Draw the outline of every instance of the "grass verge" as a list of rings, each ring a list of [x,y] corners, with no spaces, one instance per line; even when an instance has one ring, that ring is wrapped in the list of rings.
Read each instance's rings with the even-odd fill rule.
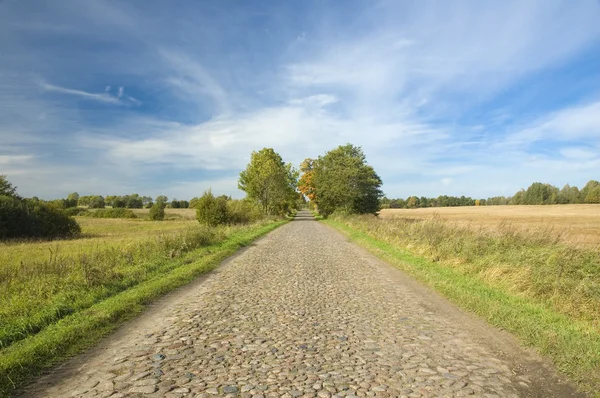
[[[287,221],[276,221],[268,224],[261,224],[234,232],[226,240],[192,251],[181,257],[173,260],[179,265],[168,272],[156,276],[87,308],[67,316],[48,326],[38,333],[16,342],[0,351],[0,396],[8,396],[42,370],[51,366],[91,346],[101,338],[127,320],[140,313],[144,306],[154,299],[191,281],[198,276],[215,268],[224,259],[253,241],[285,223]]]
[[[443,263],[429,260],[414,254],[393,242],[387,242],[361,230],[361,223],[347,223],[342,219],[328,219],[322,222],[335,228],[383,260],[401,269],[427,285],[433,288],[460,306],[487,320],[490,324],[509,331],[519,337],[524,344],[534,348],[551,359],[557,367],[576,383],[583,391],[595,393],[600,390],[600,330],[588,321],[575,318],[557,311],[545,303],[508,291],[501,286],[496,286],[479,278],[476,274],[462,272]]]

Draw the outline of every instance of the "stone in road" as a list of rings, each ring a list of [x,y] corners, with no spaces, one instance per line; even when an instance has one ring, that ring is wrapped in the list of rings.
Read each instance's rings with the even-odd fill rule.
[[[554,372],[506,335],[461,312],[443,299],[349,242],[330,228],[315,221],[304,212],[298,219],[271,233],[206,277],[160,300],[141,317],[129,323],[89,352],[75,358],[41,378],[22,393],[26,396],[63,397],[184,397],[240,396],[245,397],[388,397],[475,396],[496,397],[538,396],[575,396],[571,387],[561,382]]]

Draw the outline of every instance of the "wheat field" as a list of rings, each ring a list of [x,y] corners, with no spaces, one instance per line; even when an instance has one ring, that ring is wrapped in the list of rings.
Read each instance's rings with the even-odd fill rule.
[[[600,205],[592,204],[579,204],[575,205],[514,206],[445,207],[441,208],[395,209],[382,209],[379,216],[386,218],[395,217],[422,219],[434,217],[439,217],[453,223],[471,228],[497,229],[500,224],[508,224],[516,228],[524,230],[538,230],[544,233],[559,235],[560,240],[573,245],[591,248],[600,248]]]

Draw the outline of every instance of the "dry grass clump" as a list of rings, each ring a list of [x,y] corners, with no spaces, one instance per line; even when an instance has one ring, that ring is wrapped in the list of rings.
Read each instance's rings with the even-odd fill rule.
[[[562,242],[562,236],[550,226],[528,230],[516,227],[505,221],[498,223],[494,229],[473,225],[463,226],[449,222],[437,214],[425,219],[403,218],[383,218],[371,216],[360,216],[337,219],[350,227],[364,232],[377,239],[404,248],[454,269],[465,275],[474,276],[493,286],[499,286],[505,291],[549,305],[556,311],[590,323],[600,330],[600,253],[596,250],[574,247]]]

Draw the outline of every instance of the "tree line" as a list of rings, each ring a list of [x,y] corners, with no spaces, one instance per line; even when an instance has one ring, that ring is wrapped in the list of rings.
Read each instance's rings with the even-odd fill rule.
[[[600,182],[590,179],[582,189],[567,184],[560,189],[550,184],[538,182],[533,183],[526,189],[522,189],[516,193],[511,197],[498,196],[489,198],[484,202],[488,205],[542,205],[565,204],[600,204]]]
[[[538,182],[533,183],[526,189],[522,189],[510,197],[500,196],[490,197],[486,199],[474,199],[470,197],[461,196],[461,197],[442,195],[436,198],[432,198],[412,196],[405,199],[400,198],[396,199],[390,199],[384,196],[380,201],[381,208],[415,208],[438,207],[473,206],[498,205],[543,205],[566,204],[595,204],[600,203],[600,182],[591,179],[581,190],[578,187],[567,184],[561,189],[550,184]]]

